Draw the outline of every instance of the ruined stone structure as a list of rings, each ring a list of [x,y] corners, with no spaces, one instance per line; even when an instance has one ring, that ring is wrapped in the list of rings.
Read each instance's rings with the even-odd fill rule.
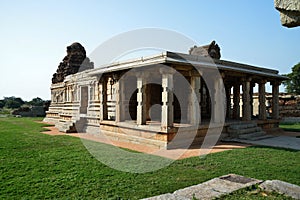
[[[214,59],[220,59],[221,57],[220,48],[216,42],[214,41],[212,41],[211,44],[199,47],[195,46],[193,47],[189,50],[189,54],[193,55],[197,55],[206,57],[210,57]]]
[[[166,52],[152,56],[126,61],[108,64],[104,67],[87,70],[68,75],[58,71],[55,76],[55,80],[51,86],[51,104],[44,121],[54,123],[59,130],[65,132],[84,132],[103,135],[113,140],[126,141],[154,147],[163,148],[178,147],[192,138],[194,143],[200,143],[204,138],[209,128],[214,129],[221,128],[225,133],[228,126],[236,123],[255,122],[264,129],[278,127],[279,119],[279,84],[286,78],[278,74],[278,71],[219,59],[221,55],[219,46],[213,41],[211,44],[202,49],[195,47],[191,49],[189,54]],[[272,86],[272,111],[271,116],[267,116],[265,85],[268,81]],[[256,84],[259,88],[258,99],[258,105],[253,103],[253,89]],[[58,73],[64,74],[64,79],[56,77]],[[253,110],[259,110],[255,118]],[[179,130],[181,135],[178,140],[177,135]],[[225,125],[221,122],[226,117]],[[215,70],[220,75],[216,75]],[[191,132],[196,132],[195,136]],[[173,138],[177,138],[176,143]]]
[[[280,13],[280,17],[282,25],[290,28],[300,26],[300,1],[298,0],[274,0],[275,6],[275,7]]]
[[[280,107],[279,106],[280,113],[280,117],[284,120],[281,120],[285,123],[299,123],[300,121],[300,95],[282,94],[280,94],[279,99],[280,99],[279,103]]]

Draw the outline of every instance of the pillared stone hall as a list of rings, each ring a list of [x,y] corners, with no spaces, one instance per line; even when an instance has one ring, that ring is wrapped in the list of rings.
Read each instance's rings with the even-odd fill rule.
[[[268,132],[278,128],[279,120],[279,87],[282,81],[287,79],[275,70],[220,59],[221,55],[219,46],[214,41],[209,45],[199,47],[195,46],[191,48],[188,54],[171,52],[167,51],[156,55],[112,63],[98,68],[86,57],[86,51],[80,43],[74,43],[67,47],[67,55],[59,65],[57,70],[52,79],[51,92],[51,104],[44,120],[46,122],[54,123],[59,130],[66,133],[72,133],[76,132],[103,135],[109,139],[165,149],[179,147],[192,137],[192,144],[201,143],[206,135],[209,128],[218,128],[222,130],[221,138],[233,136],[237,131],[233,130],[237,124],[246,127],[250,124],[255,124],[252,129]],[[266,103],[266,83],[271,85],[272,92],[270,105]],[[258,88],[258,105],[253,103],[254,88]],[[180,135],[174,143],[174,139],[180,129]],[[249,136],[254,134],[249,132]]]

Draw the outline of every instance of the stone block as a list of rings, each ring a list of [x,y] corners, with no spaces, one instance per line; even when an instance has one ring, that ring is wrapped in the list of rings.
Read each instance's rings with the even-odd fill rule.
[[[275,192],[289,196],[296,199],[300,199],[300,186],[288,183],[283,181],[277,180],[268,180],[264,182],[259,186],[259,187],[266,191],[271,192]]]
[[[174,194],[166,193],[168,194],[165,194],[157,196],[146,198],[141,200],[190,200],[189,198],[181,197],[183,196],[178,196]]]

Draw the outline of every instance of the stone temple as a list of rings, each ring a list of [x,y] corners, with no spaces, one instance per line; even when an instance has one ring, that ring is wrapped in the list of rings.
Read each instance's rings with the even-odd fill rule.
[[[279,87],[282,81],[287,79],[275,70],[228,61],[221,59],[220,47],[214,41],[209,45],[199,47],[195,46],[190,49],[189,54],[171,52],[167,51],[156,55],[112,63],[95,69],[93,64],[86,56],[86,52],[81,44],[75,43],[67,48],[67,55],[59,65],[57,71],[53,76],[51,88],[51,104],[44,120],[46,122],[54,123],[59,130],[66,133],[72,133],[77,132],[104,136],[110,139],[165,149],[202,143],[209,129],[218,129],[222,132],[221,137],[232,136],[238,132],[233,131],[235,124],[247,126],[251,124],[250,129],[268,132],[278,128],[279,120]],[[267,82],[272,86],[271,105],[266,105],[266,86]],[[253,103],[253,92],[255,87],[258,88],[258,105]],[[255,134],[249,132],[247,136],[254,137]],[[254,114],[253,110],[258,110],[258,114]]]

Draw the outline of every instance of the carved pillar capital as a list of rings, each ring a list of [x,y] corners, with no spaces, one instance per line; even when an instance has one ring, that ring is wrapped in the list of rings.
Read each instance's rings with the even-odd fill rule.
[[[241,80],[243,82],[250,82],[252,79],[252,77],[242,77]]]
[[[170,67],[164,67],[159,69],[160,74],[163,74],[161,75],[166,74],[171,74],[172,75],[176,73],[176,70]]]
[[[267,82],[267,80],[266,79],[262,79],[258,81],[258,84],[266,84]]]

